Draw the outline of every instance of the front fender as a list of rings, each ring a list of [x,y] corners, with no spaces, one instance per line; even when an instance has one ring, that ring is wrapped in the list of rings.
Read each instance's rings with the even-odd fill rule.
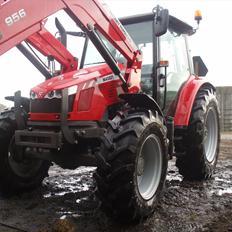
[[[204,79],[200,77],[197,77],[192,75],[184,85],[180,92],[178,101],[175,113],[174,120],[174,125],[177,126],[188,126],[191,113],[195,98],[199,89],[205,86],[210,86],[215,89],[215,87]]]
[[[146,94],[142,93],[129,93],[131,94],[126,93],[125,94],[121,94],[119,97],[125,101],[129,103],[128,104],[135,107],[139,107],[152,110],[153,111],[157,111],[163,118],[163,113],[156,101],[153,98]]]

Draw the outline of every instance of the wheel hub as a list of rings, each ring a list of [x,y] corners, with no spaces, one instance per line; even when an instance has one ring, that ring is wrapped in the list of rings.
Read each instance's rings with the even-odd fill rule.
[[[208,161],[209,162],[213,162],[217,153],[216,151],[218,142],[218,127],[217,118],[217,114],[214,108],[210,108],[207,114],[205,123],[206,125],[204,133],[204,144],[205,154]]]
[[[140,152],[138,157],[136,166],[137,182],[138,189],[141,196],[143,199],[148,200],[152,198],[156,192],[159,186],[161,178],[162,170],[162,152],[160,139],[159,139],[156,135],[152,134],[146,138],[141,146]]]
[[[204,141],[207,139],[208,135],[208,131],[207,127],[205,127],[204,132]]]
[[[145,162],[144,164],[144,158],[143,157],[139,157],[137,167],[137,174],[138,176],[142,176],[144,172],[144,166]]]

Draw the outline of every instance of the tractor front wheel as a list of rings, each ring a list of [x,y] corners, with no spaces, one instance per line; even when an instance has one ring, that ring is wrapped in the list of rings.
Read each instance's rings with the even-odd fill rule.
[[[105,155],[106,160],[111,167],[106,171],[98,167],[96,177],[98,188],[98,193],[102,202],[102,205],[106,212],[111,214],[116,219],[122,222],[128,222],[138,220],[152,213],[162,192],[166,176],[167,164],[167,148],[166,129],[160,116],[142,112],[138,113],[128,113],[120,122],[119,131],[113,131],[111,128],[109,133],[115,145],[115,151]]]

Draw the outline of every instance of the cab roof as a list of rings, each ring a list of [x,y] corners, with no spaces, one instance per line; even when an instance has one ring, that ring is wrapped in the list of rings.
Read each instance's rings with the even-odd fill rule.
[[[195,33],[195,31],[193,27],[186,23],[173,16],[169,15],[169,29],[170,29],[178,34],[186,34],[191,35]],[[143,14],[130,16],[121,18],[119,19],[120,21],[123,25],[127,25],[141,22],[152,21],[154,18],[154,14],[152,13],[146,13],[148,14]]]

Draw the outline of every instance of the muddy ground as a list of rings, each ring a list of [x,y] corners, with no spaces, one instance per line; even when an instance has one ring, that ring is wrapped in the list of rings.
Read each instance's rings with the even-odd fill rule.
[[[169,168],[165,192],[163,197],[153,216],[138,225],[123,226],[113,222],[102,213],[98,208],[99,202],[90,199],[94,188],[92,177],[94,169],[90,168],[82,168],[72,171],[65,171],[54,165],[50,170],[50,176],[46,178],[42,187],[36,191],[7,199],[0,197],[0,232],[13,232],[17,231],[38,232],[126,232],[152,232],[156,231],[160,232],[173,231],[183,232],[190,231],[214,231],[223,232],[232,231],[232,134],[223,134],[222,137],[220,156],[217,167],[217,171],[211,180],[204,182],[191,182],[183,181],[174,164],[174,160],[169,163]]]

